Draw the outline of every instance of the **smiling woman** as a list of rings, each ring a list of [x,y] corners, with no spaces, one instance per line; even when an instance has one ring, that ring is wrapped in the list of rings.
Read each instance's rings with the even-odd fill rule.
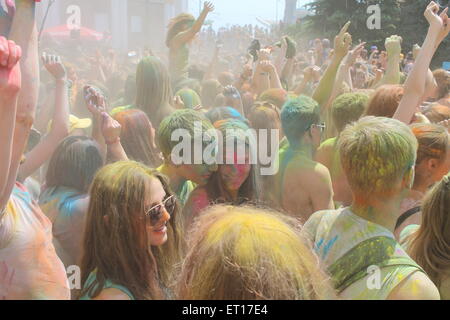
[[[81,292],[81,299],[118,299],[122,300],[135,299],[165,299],[165,285],[168,281],[169,268],[175,264],[180,255],[179,251],[181,247],[178,220],[178,206],[165,178],[156,171],[136,162],[118,162],[101,169],[94,180],[91,191],[91,198],[87,218],[82,267],[82,281],[84,286]],[[165,245],[162,249],[157,247]]]
[[[227,203],[235,205],[239,205],[250,202],[254,203],[258,201],[260,193],[257,176],[257,166],[256,162],[251,161],[252,148],[253,144],[250,137],[245,134],[249,131],[249,128],[243,121],[233,119],[218,121],[214,124],[216,128],[223,137],[222,149],[219,153],[219,161],[218,170],[212,174],[208,182],[205,186],[198,186],[190,195],[183,209],[183,216],[185,220],[185,230],[189,227],[197,216],[208,206],[215,203]]]

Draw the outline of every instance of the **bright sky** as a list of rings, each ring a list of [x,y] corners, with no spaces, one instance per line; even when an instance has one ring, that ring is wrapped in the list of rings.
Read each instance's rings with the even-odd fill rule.
[[[214,21],[213,27],[216,29],[223,26],[237,24],[241,25],[250,24],[258,24],[256,17],[273,21],[277,20],[277,13],[278,15],[278,20],[282,19],[284,15],[284,0],[210,0],[215,6],[215,11],[207,18]],[[203,3],[203,0],[189,0],[189,8],[191,13],[197,16],[199,12],[199,3]],[[309,0],[298,0],[298,4],[299,6],[309,2]]]

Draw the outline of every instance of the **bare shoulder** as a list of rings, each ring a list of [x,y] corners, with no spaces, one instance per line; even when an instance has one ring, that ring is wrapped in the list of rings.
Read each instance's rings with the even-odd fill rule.
[[[329,171],[327,167],[320,163],[311,160],[307,160],[302,165],[298,166],[298,170],[296,170],[294,174],[299,178],[301,176],[302,180],[309,184],[313,183],[314,184],[329,183],[331,180],[331,176]]]
[[[101,291],[99,295],[96,297],[92,299],[94,300],[131,300],[129,296],[127,294],[120,290],[115,288],[109,288]]]
[[[334,153],[336,144],[336,139],[334,138],[330,139],[329,139],[322,143],[317,150],[318,155],[319,153],[324,154],[331,155]]]
[[[416,271],[409,276],[404,280],[397,285],[388,297],[388,300],[440,300],[440,296],[439,291],[433,282],[429,279],[427,275],[420,271]]]

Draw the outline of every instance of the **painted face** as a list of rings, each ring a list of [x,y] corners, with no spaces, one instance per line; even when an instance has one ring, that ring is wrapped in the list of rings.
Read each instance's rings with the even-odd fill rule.
[[[149,215],[157,213],[159,213],[159,220],[152,223],[150,217],[146,217],[147,225],[146,224],[147,229],[148,239],[149,245],[154,246],[159,246],[163,244],[167,241],[167,229],[166,225],[170,218],[170,213],[166,210],[167,202],[164,206],[163,203],[166,198],[166,193],[160,181],[156,178],[152,178],[147,188],[148,192],[146,192],[147,196],[145,203],[145,214]]]
[[[249,163],[249,154],[247,150],[245,157],[240,156],[237,152],[229,155],[225,155],[225,164],[220,165],[218,171],[224,184],[226,189],[230,191],[235,191],[239,190],[248,177],[251,169],[251,165]]]

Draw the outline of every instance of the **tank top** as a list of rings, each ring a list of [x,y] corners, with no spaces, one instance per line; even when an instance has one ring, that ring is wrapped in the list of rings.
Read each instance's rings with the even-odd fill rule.
[[[369,300],[382,300],[387,299],[392,290],[406,278],[416,271],[424,272],[422,268],[415,263],[395,239],[391,231],[379,225],[358,217],[348,207],[338,210],[316,212],[306,223],[304,227],[305,231],[314,243],[314,249],[324,263],[341,298],[346,299]]]
[[[135,300],[135,299],[132,293],[124,286],[115,283],[109,280],[106,280],[102,290],[107,289],[111,289],[113,288],[121,291],[127,295],[128,295],[131,300]],[[93,283],[96,279],[96,272],[95,270],[89,274],[88,278],[85,283],[83,289],[89,288]],[[98,284],[92,287],[88,292],[88,293],[81,297],[80,298],[79,300],[92,300],[92,294],[97,288]]]

